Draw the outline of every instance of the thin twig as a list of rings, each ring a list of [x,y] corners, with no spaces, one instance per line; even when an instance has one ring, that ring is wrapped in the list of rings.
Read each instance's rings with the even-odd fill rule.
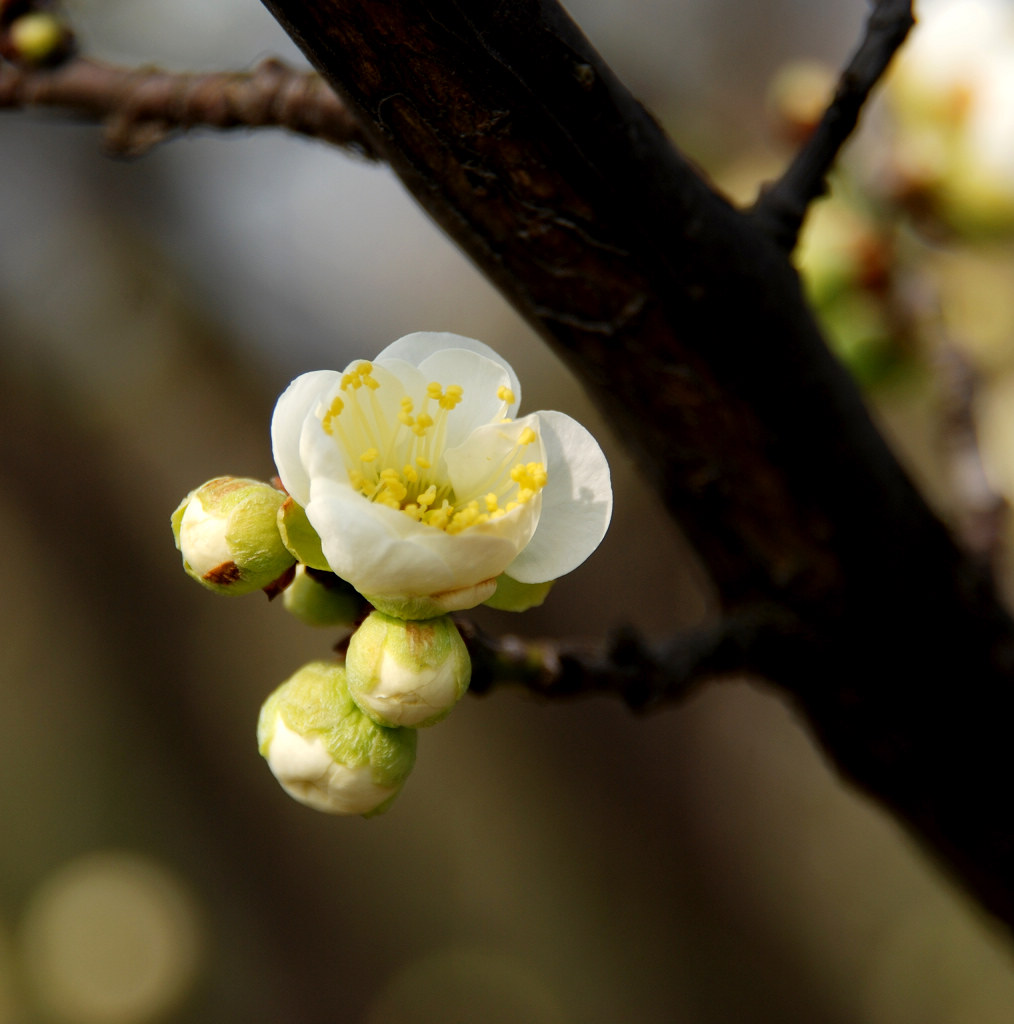
[[[518,685],[543,698],[554,699],[602,694],[619,697],[634,711],[643,712],[684,699],[705,682],[716,677],[747,673],[763,674],[775,651],[783,648],[783,640],[793,636],[793,624],[783,612],[767,607],[724,617],[719,623],[677,635],[663,644],[651,645],[631,629],[620,630],[606,643],[529,639],[513,636],[491,637],[467,619],[457,622],[472,657],[471,693],[482,695],[503,684]]]
[[[865,102],[914,24],[911,0],[874,0],[873,9],[867,21],[862,42],[841,75],[834,97],[813,133],[778,181],[763,190],[751,212],[756,224],[787,252],[793,250],[810,204],[826,192],[828,175],[841,148],[854,131]]]
[[[57,108],[104,124],[108,148],[119,155],[137,156],[173,134],[199,127],[227,128],[279,127],[349,149],[371,159],[379,159],[377,151],[347,107],[315,72],[298,72],[273,59],[263,61],[251,71],[207,74],[173,73],[151,68],[127,69],[84,58],[75,58],[54,69],[33,69],[0,63],[0,110],[36,107]]]

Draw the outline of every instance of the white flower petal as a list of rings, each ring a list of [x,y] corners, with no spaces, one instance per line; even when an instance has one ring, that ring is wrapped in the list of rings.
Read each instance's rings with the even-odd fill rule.
[[[417,366],[436,352],[446,349],[455,350],[467,350],[484,356],[505,369],[509,378],[509,386],[513,393],[517,404],[521,403],[521,385],[512,367],[501,355],[484,343],[468,337],[446,332],[416,332],[405,336],[389,345],[377,356],[377,360],[400,359]]]
[[[303,507],[309,499],[309,474],[300,454],[301,435],[307,415],[313,411],[320,396],[338,383],[341,375],[335,371],[325,370],[306,373],[292,381],[277,401],[271,422],[271,436],[274,462],[283,485],[289,493]]]
[[[419,369],[427,381],[437,381],[444,385],[456,384],[462,387],[462,399],[448,414],[446,440],[449,447],[460,444],[476,425],[498,421],[515,416],[517,405],[517,395],[509,402],[498,396],[502,389],[510,389],[510,377],[503,365],[477,353],[461,349],[439,351],[423,361]]]
[[[597,442],[585,428],[566,414],[553,411],[540,411],[537,415],[546,452],[548,481],[542,492],[542,508],[536,531],[528,544],[508,568],[510,577],[524,583],[537,583],[555,579],[575,569],[596,549],[608,527],[612,510],[612,493],[608,464]]]
[[[515,462],[546,462],[546,453],[538,435],[539,423],[538,415],[533,415],[507,423],[492,423],[474,428],[468,437],[458,446],[444,452],[448,475],[459,499],[481,498],[494,488],[493,475],[509,480],[509,466]],[[536,434],[536,441],[519,449],[519,437],[530,427]]]
[[[415,596],[436,594],[467,587],[498,575],[514,557],[519,547],[513,535],[526,533],[525,507],[499,519],[454,535],[423,524],[400,511],[369,502],[344,482],[314,477],[306,512],[310,521],[321,537],[324,554],[333,571],[365,595]]]

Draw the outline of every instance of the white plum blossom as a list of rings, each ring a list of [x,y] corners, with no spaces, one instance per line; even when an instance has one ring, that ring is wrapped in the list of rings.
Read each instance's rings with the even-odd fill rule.
[[[894,155],[902,174],[931,192],[943,216],[961,229],[1009,229],[1014,219],[1014,8],[1007,0],[928,0],[920,7],[919,22],[898,57],[888,81],[888,101],[901,130]]]
[[[401,618],[427,618],[477,605],[492,596],[501,573],[523,584],[542,584],[573,570],[596,549],[611,517],[612,495],[607,462],[597,442],[580,424],[561,412],[537,412],[517,418],[522,389],[508,363],[483,343],[452,334],[415,333],[396,341],[371,361],[356,360],[344,371],[316,371],[299,376],[278,399],[272,422],[273,452],[280,479],[318,534],[328,566],[381,610]]]

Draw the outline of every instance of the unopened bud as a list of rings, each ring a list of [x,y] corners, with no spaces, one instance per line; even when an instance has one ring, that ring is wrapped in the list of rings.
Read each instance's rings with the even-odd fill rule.
[[[188,495],[173,513],[172,526],[177,546],[182,551],[184,570],[201,584],[220,593],[244,594],[268,587],[292,568],[295,559],[282,542],[277,525],[277,513],[286,495],[267,484],[246,478],[220,477],[207,482]]]
[[[367,607],[361,596],[346,582],[333,574],[298,565],[293,580],[283,593],[283,604],[288,611],[305,624],[313,626],[352,626]]]
[[[346,659],[350,695],[366,714],[382,725],[420,727],[432,725],[444,718],[467,690],[471,674],[470,657],[456,626],[448,616],[424,620],[405,621],[374,610],[351,637]]]
[[[69,55],[73,47],[73,36],[66,24],[51,13],[39,11],[24,14],[12,20],[3,35],[3,56],[15,63],[39,66],[57,63]]]
[[[414,765],[417,735],[413,730],[385,728],[365,716],[349,695],[345,669],[340,663],[319,661],[304,666],[270,696],[261,709],[258,726],[258,747],[281,786],[296,800],[327,813],[372,816],[388,810]]]

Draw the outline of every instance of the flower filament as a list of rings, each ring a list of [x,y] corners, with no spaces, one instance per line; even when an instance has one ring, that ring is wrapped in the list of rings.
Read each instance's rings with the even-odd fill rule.
[[[375,378],[373,364],[363,361],[342,375],[339,394],[320,415],[321,428],[342,450],[351,486],[369,500],[401,511],[420,522],[452,534],[503,516],[533,499],[545,485],[548,477],[543,462],[520,462],[522,451],[539,439],[536,431],[528,426],[519,433],[513,446],[498,461],[494,460],[472,496],[455,495],[443,458],[449,417],[463,399],[463,387],[455,384],[428,383],[417,407],[411,395],[402,395],[397,413],[377,395],[383,384]],[[513,403],[514,395],[505,385],[496,390],[499,401]]]

